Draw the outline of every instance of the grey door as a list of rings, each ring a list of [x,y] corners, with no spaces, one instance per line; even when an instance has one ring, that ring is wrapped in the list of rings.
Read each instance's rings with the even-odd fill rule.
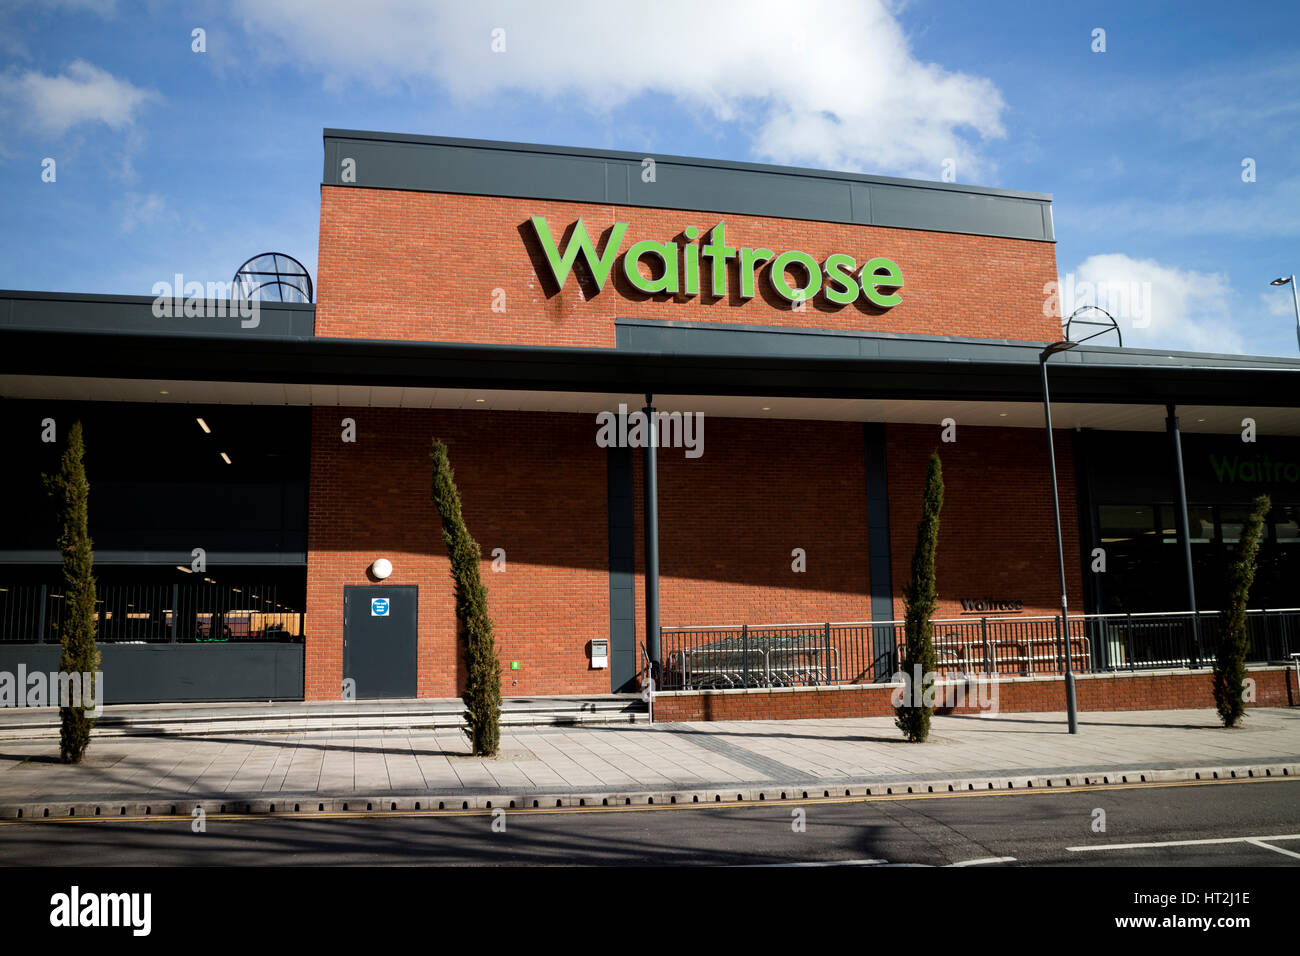
[[[414,586],[346,586],[344,590],[343,677],[353,679],[357,699],[395,698],[413,698],[417,696],[417,617],[418,589]]]

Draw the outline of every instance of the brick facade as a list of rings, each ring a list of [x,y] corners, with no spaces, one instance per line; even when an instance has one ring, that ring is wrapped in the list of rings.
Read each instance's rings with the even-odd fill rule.
[[[455,697],[463,688],[463,668],[457,653],[454,589],[437,511],[432,502],[430,448],[434,436],[445,441],[462,497],[465,522],[483,550],[482,573],[503,661],[520,660],[522,669],[504,673],[503,693],[518,695],[608,693],[608,671],[590,669],[587,642],[609,636],[605,452],[594,445],[590,417],[555,414],[317,407],[314,411],[310,484],[306,636],[306,698],[338,699],[341,687],[343,586],[373,584],[366,571],[374,559],[386,556],[394,565],[388,584],[419,586],[419,697]],[[356,420],[357,442],[342,443],[339,422],[347,416]],[[498,546],[506,551],[506,571],[494,574],[490,554]]]
[[[564,346],[614,347],[614,317],[810,327],[1053,341],[1060,336],[1059,319],[1044,315],[1045,285],[1056,280],[1055,246],[1050,243],[843,224],[619,206],[324,186],[322,190],[316,334],[320,336]],[[572,276],[561,290],[548,289],[549,275],[528,218],[544,215],[557,235],[581,217],[596,243],[618,221],[630,222],[620,252],[639,239],[676,240],[684,227],[694,225],[704,232],[725,219],[728,245],[805,251],[820,261],[835,251],[853,256],[859,264],[876,255],[897,261],[905,281],[900,304],[883,312],[866,307],[864,300],[837,308],[818,296],[800,313],[772,294],[741,300],[733,262],[724,298],[705,294],[648,296],[628,287],[617,262],[601,293],[586,299]],[[503,294],[505,311],[492,310]]]
[[[679,449],[658,450],[660,557],[660,620],[662,627],[870,619],[865,482],[862,426],[857,423],[706,418],[704,456],[687,460]],[[635,464],[636,589],[644,598],[643,469],[640,451]],[[806,571],[794,572],[792,550],[805,550]],[[644,635],[643,602],[637,606],[637,640]]]
[[[315,334],[322,336],[612,348],[617,317],[1041,340],[1059,337],[1058,319],[1043,315],[1044,285],[1056,278],[1052,243],[796,220],[577,203],[323,186]],[[391,585],[419,585],[419,696],[452,696],[463,688],[456,644],[452,581],[430,492],[429,442],[436,434],[448,441],[470,529],[479,542],[502,661],[520,660],[521,670],[504,672],[503,693],[519,695],[609,692],[609,672],[589,668],[588,641],[609,636],[608,520],[605,451],[596,445],[591,415],[316,407],[313,422],[308,553],[306,697],[337,698],[342,678],[342,588],[368,584],[367,566],[381,555],[394,563]],[[660,449],[660,615],[663,626],[869,620],[871,616],[865,463],[862,423],[765,419],[755,399],[755,418],[707,418],[704,457],[687,459],[680,449]],[[901,304],[884,312],[859,302],[835,308],[820,296],[798,312],[768,291],[742,300],[734,262],[724,298],[708,295],[707,266],[701,268],[701,296],[637,294],[620,276],[620,260],[598,296],[573,277],[557,292],[528,219],[542,215],[563,236],[579,216],[599,244],[615,221],[630,222],[620,251],[641,239],[682,242],[681,229],[692,224],[703,233],[725,218],[728,245],[804,251],[820,260],[834,252],[896,260],[905,278]],[[960,616],[959,597],[1011,596],[1025,600],[1025,613],[1051,612],[1056,603],[1054,551],[1042,436],[1031,430],[966,427],[959,426],[959,442],[941,447],[948,484],[940,551],[941,616]],[[887,447],[895,617],[910,558],[927,454],[939,442],[936,425],[889,425]],[[636,641],[644,640],[644,552],[640,452],[634,455]],[[1067,441],[1059,450],[1067,542],[1074,542],[1073,475]],[[490,552],[500,546],[507,552],[507,573],[491,573]],[[355,418],[359,440],[342,443],[339,421]],[[1072,589],[1079,586],[1077,549],[1067,546]],[[796,547],[806,553],[806,572],[791,568]]]
[[[942,460],[945,489],[937,559],[940,619],[981,616],[963,613],[962,598],[1023,601],[1023,615],[1059,615],[1059,579],[1046,437],[1041,430],[964,426],[957,417],[956,442],[944,443],[940,425],[889,424],[886,428],[891,550],[896,620],[904,616],[902,588],[909,576],[929,454],[937,449]],[[1073,456],[1068,432],[1056,432],[1055,446],[1070,608],[1082,609],[1082,583],[1078,540]]]

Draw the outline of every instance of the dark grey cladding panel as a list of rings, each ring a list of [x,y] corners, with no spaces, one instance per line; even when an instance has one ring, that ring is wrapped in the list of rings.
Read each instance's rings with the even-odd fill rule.
[[[853,222],[849,182],[783,174],[673,164],[657,161],[654,182],[644,182],[639,168],[630,181],[631,205],[673,208],[835,222]],[[713,223],[699,223],[704,228]]]
[[[232,316],[228,302],[205,302],[211,317],[160,317],[154,315],[154,298],[147,296],[101,296],[0,290],[0,327],[66,331],[151,332],[268,337],[311,337],[314,333],[314,306],[266,302],[258,302],[257,326],[245,327],[237,309]],[[225,317],[215,314],[220,306],[225,306]]]
[[[304,645],[298,644],[257,643],[120,645],[100,643],[104,704],[200,701],[236,701],[303,700],[304,679]],[[27,670],[47,673],[59,671],[60,645],[0,644],[0,671],[15,672],[20,662]]]
[[[597,203],[612,201],[606,198],[606,164],[599,159],[571,156],[561,156],[497,149],[471,149],[449,146],[351,140],[336,145],[338,160],[326,176],[326,184],[370,186],[422,191],[555,199]],[[348,159],[355,160],[356,184],[342,182],[343,162]],[[611,170],[610,180],[617,181],[623,170]]]
[[[871,223],[875,225],[1017,238],[1051,240],[1050,220],[1043,213],[1046,204],[1035,201],[975,194],[923,190],[877,185],[871,187]]]
[[[642,319],[618,319],[616,323],[616,348],[669,354],[866,358],[996,362],[1035,359],[1042,344],[991,340],[986,342],[954,339],[940,336],[918,336],[823,329],[672,323]]]
[[[1049,195],[755,164],[523,144],[334,130],[325,131],[324,184],[614,204],[869,225],[1046,241],[1053,241]],[[654,182],[644,181],[643,159],[655,159]],[[344,161],[354,160],[355,182],[343,182]]]
[[[681,353],[686,354],[857,357],[862,354],[860,341],[853,337],[828,334],[807,334],[785,335],[776,330],[738,329],[731,327],[710,328],[695,326],[687,327],[641,324],[625,324],[621,321],[616,324],[616,346],[621,349],[649,352]]]

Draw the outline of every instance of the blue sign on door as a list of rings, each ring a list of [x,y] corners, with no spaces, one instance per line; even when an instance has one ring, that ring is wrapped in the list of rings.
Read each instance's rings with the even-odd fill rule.
[[[371,616],[389,616],[390,608],[390,603],[388,598],[381,597],[371,598]]]

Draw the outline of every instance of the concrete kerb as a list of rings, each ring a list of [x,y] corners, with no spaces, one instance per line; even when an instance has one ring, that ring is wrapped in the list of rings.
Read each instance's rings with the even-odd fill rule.
[[[1129,785],[1192,781],[1207,782],[1254,779],[1300,779],[1299,761],[1178,768],[1061,771],[1046,775],[1034,772],[952,777],[891,778],[867,782],[798,781],[671,790],[510,793],[379,794],[325,797],[315,794],[286,794],[195,799],[175,798],[105,800],[33,801],[0,806],[0,823],[156,818],[192,817],[198,808],[208,815],[251,815],[308,816],[319,813],[344,814],[516,811],[661,807],[696,807],[764,803],[802,803],[810,801],[984,793],[1029,792],[1048,790],[1080,790]]]

